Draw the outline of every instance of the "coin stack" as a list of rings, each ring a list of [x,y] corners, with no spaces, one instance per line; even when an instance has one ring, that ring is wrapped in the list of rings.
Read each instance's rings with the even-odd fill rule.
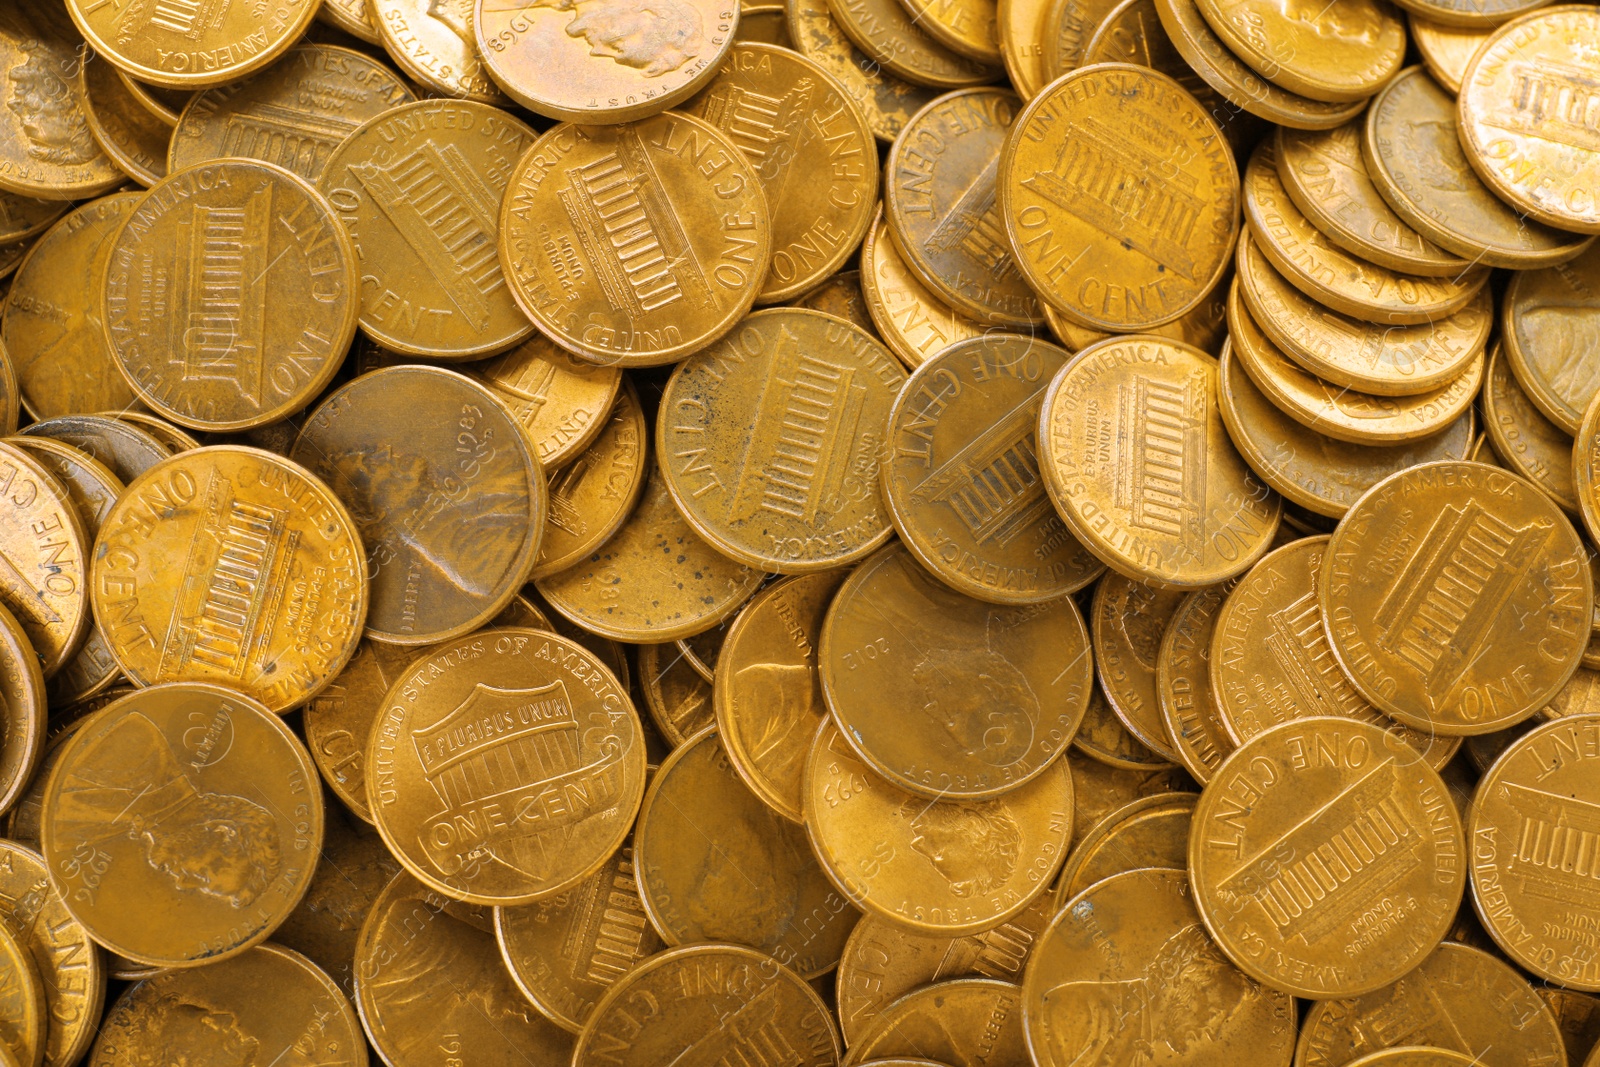
[[[0,1067],[667,1067],[1600,1067],[1600,99],[1600,7],[1487,0],[1165,0],[343,0],[0,0],[0,643]]]

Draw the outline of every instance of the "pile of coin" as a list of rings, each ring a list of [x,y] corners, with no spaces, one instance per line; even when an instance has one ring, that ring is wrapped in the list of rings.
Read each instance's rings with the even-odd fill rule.
[[[1600,130],[1600,7],[1507,0],[1295,0],[421,0],[0,0],[0,744],[0,1066],[781,1067],[1600,1067]]]

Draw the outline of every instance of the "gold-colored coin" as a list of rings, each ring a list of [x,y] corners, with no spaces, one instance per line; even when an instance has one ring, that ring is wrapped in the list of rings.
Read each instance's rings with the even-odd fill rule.
[[[591,875],[627,836],[643,795],[645,764],[640,723],[627,693],[607,667],[581,646],[545,631],[513,628],[487,630],[429,650],[392,686],[371,736],[366,755],[367,792],[373,818],[388,847],[414,877],[449,897],[478,904],[522,904],[569,888]]]
[[[1239,240],[1237,282],[1245,309],[1274,345],[1317,378],[1379,396],[1407,396],[1430,392],[1459,377],[1481,354],[1494,319],[1492,299],[1483,288],[1461,309],[1439,320],[1411,326],[1385,326],[1338,313],[1312,299],[1288,282],[1264,254],[1248,231]]]
[[[656,1067],[666,1064],[781,1062],[796,1067],[833,1067],[839,1061],[840,1043],[830,1012],[815,991],[786,966],[754,949],[725,944],[702,944],[677,947],[654,955],[613,984],[595,1008],[571,1055],[572,1067]]]
[[[117,419],[144,430],[154,437],[173,454],[202,447],[201,442],[193,436],[160,418],[139,410],[128,409],[105,413]]]
[[[1491,30],[1506,21],[1542,5],[1543,0],[1396,0],[1399,6],[1411,13],[1446,26]]]
[[[656,772],[639,813],[634,852],[639,893],[654,927],[670,945],[708,941],[740,943],[760,950],[809,980],[835,968],[858,915],[824,875],[801,827],[779,815],[752,793],[736,774],[715,729],[707,728],[677,747]]]
[[[1600,69],[1594,42],[1600,38],[1600,12],[1589,6],[1573,4],[1528,13],[1498,28],[1473,56],[1463,74],[1457,105],[1460,138],[1468,161],[1493,192],[1515,209],[1551,226],[1586,234],[1600,234],[1600,147],[1587,132],[1589,119],[1575,120],[1573,111],[1563,112],[1561,100],[1588,100],[1576,86],[1588,84]]]
[[[984,334],[986,327],[956,312],[930,291],[908,267],[889,234],[880,207],[862,242],[860,276],[863,295],[878,334],[907,367],[914,369],[948,345]]]
[[[84,642],[90,622],[89,595],[89,555],[90,541],[68,493],[42,463],[15,445],[0,440],[0,569],[0,607],[6,608],[20,626],[47,681],[57,674],[75,655]]]
[[[839,1021],[846,1044],[854,1050],[885,1008],[919,987],[965,977],[983,977],[1014,984],[1020,983],[1031,951],[1054,913],[1052,898],[1047,893],[1010,920],[989,930],[951,938],[914,932],[873,914],[863,917],[850,934],[836,979]]]
[[[733,142],[754,168],[770,211],[772,255],[755,300],[762,304],[787,301],[811,289],[839,269],[856,250],[878,206],[879,171],[875,140],[866,118],[844,87],[826,69],[790,50],[773,45],[739,44],[731,50],[721,70],[683,110],[715,126]],[[758,117],[746,101],[778,100],[772,116]]]
[[[958,54],[990,67],[1000,67],[1005,64],[998,22],[999,15],[995,0],[902,0],[902,4],[916,26],[924,31],[938,43]]]
[[[1231,963],[1208,937],[1182,870],[1150,869],[1123,872],[1090,888],[1058,913],[1033,954],[1023,985],[1023,1014],[1029,1051],[1038,1067],[1118,1067],[1139,1062],[1171,1062],[1202,1067],[1229,1067],[1241,1063],[1287,1063],[1296,1037],[1293,997],[1258,983]]]
[[[1413,729],[1450,735],[1472,735],[1505,728],[1531,716],[1559,692],[1578,665],[1589,638],[1594,596],[1585,546],[1560,509],[1530,482],[1482,464],[1435,461],[1392,475],[1368,491],[1340,524],[1327,551],[1319,584],[1319,601],[1335,655],[1357,690],[1377,707]],[[1471,558],[1474,578],[1456,579],[1458,561]]]
[[[1030,285],[1062,315],[1084,327],[1115,331],[1139,331],[1179,317],[1197,306],[1220,280],[1228,265],[1238,229],[1239,178],[1231,149],[1207,111],[1176,81],[1151,69],[1127,64],[1098,64],[1055,82],[1025,107],[998,163],[998,199],[1017,264]],[[1110,178],[1137,209],[1108,204],[1095,176],[1105,167],[1130,176]]]
[[[937,40],[907,6],[893,0],[828,0],[829,11],[839,29],[874,63],[896,76],[917,84],[947,90],[972,86],[994,79],[1000,60],[996,52],[992,66],[948,48]]]
[[[0,605],[0,814],[18,803],[30,786],[43,757],[46,737],[46,690],[39,659],[22,625],[10,610]]]
[[[739,21],[734,34],[735,43],[765,43],[793,50],[793,45],[790,39],[784,5],[779,3],[764,3],[752,4],[741,0]]]
[[[1209,659],[1212,691],[1218,703],[1222,725],[1235,745],[1242,745],[1274,725],[1314,716],[1354,719],[1384,730],[1413,747],[1435,771],[1443,767],[1460,747],[1460,738],[1416,731],[1397,724],[1370,705],[1352,686],[1331,651],[1316,592],[1330,538],[1325,535],[1299,539],[1268,554],[1238,581],[1218,613]]]
[[[79,717],[60,716],[46,735],[44,752],[24,790],[19,794],[6,815],[4,826],[4,836],[37,850],[45,789],[50,776],[64,749],[64,743],[87,719],[90,713],[134,691],[131,687],[120,686],[71,710],[70,715],[76,716],[80,710],[84,713]]]
[[[1077,69],[1083,65],[1084,50],[1095,31],[1118,4],[1117,0],[1051,0],[1041,31],[1044,71],[1041,86]],[[1037,93],[1023,94],[1028,100]]]
[[[1298,131],[1280,126],[1275,141],[1277,173],[1291,202],[1330,242],[1357,257],[1389,270],[1434,277],[1452,277],[1469,270],[1472,263],[1433,244],[1403,221],[1382,197],[1369,176],[1361,152],[1362,125],[1354,121],[1326,131]]]
[[[852,269],[835,273],[797,299],[794,306],[822,312],[848,321],[876,337],[876,326],[871,317],[861,285],[860,271]],[[873,212],[873,220],[878,219],[881,214],[881,203]]]
[[[381,44],[374,20],[372,7],[367,0],[326,0],[317,10],[317,19],[369,44]]]
[[[557,469],[586,448],[604,428],[624,376],[619,368],[598,366],[576,358],[537,333],[522,344],[502,355],[464,370],[490,388],[515,415],[544,469]]]
[[[1047,72],[1043,39],[1046,31],[1050,0],[998,0],[996,20],[1001,61],[1015,90],[1024,101],[1030,99],[1051,79]]]
[[[1300,8],[1248,0],[1197,0],[1201,14],[1227,47],[1266,79],[1288,91],[1329,103],[1361,102],[1375,93],[1400,69],[1405,56],[1407,37],[1404,23],[1396,10],[1383,0],[1346,0],[1334,6]]]
[[[22,429],[22,435],[49,437],[77,448],[103,464],[126,486],[154,465],[168,458],[173,452],[146,430],[121,418],[102,415],[65,415],[36,422]]]
[[[1555,1016],[1567,1049],[1569,1067],[1584,1067],[1587,1052],[1591,1052],[1600,1042],[1600,998],[1549,986],[1540,986],[1536,990]]]
[[[935,800],[901,791],[866,767],[830,719],[817,733],[806,766],[804,809],[807,831],[823,868],[852,904],[915,931],[953,936],[991,929],[1019,914],[1045,892],[1065,856],[1073,825],[1073,778],[1064,760],[1052,761],[1040,775],[1001,796],[980,800]]]
[[[102,151],[120,168],[140,184],[148,187],[167,175],[167,150],[173,129],[140,105],[114,66],[91,53],[80,62],[76,87],[78,101],[92,134]]]
[[[1179,318],[1146,330],[1148,334],[1180,341],[1213,355],[1218,354],[1228,334],[1226,311],[1227,297],[1230,290],[1229,278],[1227,274],[1196,307]],[[1114,334],[1085,328],[1069,320],[1048,304],[1044,304],[1045,319],[1051,331],[1069,351],[1076,352],[1091,345],[1111,338]],[[1131,0],[1141,3],[1147,0]]]
[[[713,79],[726,61],[740,20],[739,0],[677,0],[644,9],[586,0],[557,4],[516,5],[492,0],[455,0],[476,36],[468,49],[503,91],[520,104],[548,118],[591,126],[635,121],[654,115],[687,99]]]
[[[1072,742],[1072,749],[1095,761],[1112,767],[1136,770],[1170,767],[1172,761],[1158,754],[1142,743],[1126,728],[1113,710],[1101,687],[1097,685],[1092,688],[1088,707]]]
[[[67,4],[31,4],[14,6],[0,22],[0,69],[7,71],[7,105],[0,113],[0,186],[9,193],[55,201],[91,198],[110,191],[126,181],[126,175],[100,150],[74,88],[82,58],[83,42],[62,7],[76,8],[76,0]]]
[[[38,235],[46,230],[74,206],[70,201],[39,199],[7,191],[0,190],[0,244],[10,245]]]
[[[1219,612],[1230,588],[1225,584],[1188,594],[1176,609],[1163,637],[1157,656],[1157,690],[1162,720],[1179,760],[1198,782],[1204,785],[1236,746],[1223,724],[1220,707],[1212,687],[1209,663],[1211,645]]]
[[[1540,711],[1540,718],[1547,720],[1600,712],[1600,672],[1586,667],[1580,667],[1559,694]]]
[[[665,387],[656,426],[656,454],[672,498],[696,532],[728,557],[769,572],[805,573],[857,562],[888,540],[893,530],[880,493],[881,464],[889,448],[882,437],[898,392],[907,380],[904,367],[881,343],[860,328],[820,312],[786,308],[759,312],[746,318],[732,335],[680,363]]]
[[[659,644],[642,644],[638,646],[640,680],[648,711],[665,741],[674,748],[716,722],[712,687],[693,666],[676,641]]]
[[[1161,713],[1157,687],[1158,653],[1164,635],[1185,593],[1179,589],[1157,587],[1111,572],[1096,586],[1091,612],[1095,668],[1103,690],[1117,718],[1143,744],[1170,763],[1180,760]]]
[[[553,608],[587,630],[621,641],[638,642],[671,640],[703,632],[732,616],[762,583],[762,572],[729,559],[706,543],[688,524],[676,506],[659,469],[651,469],[638,504],[614,535],[586,558],[565,570],[536,581],[536,587]]]
[[[649,367],[674,362],[712,343],[732,329],[750,308],[768,268],[774,235],[758,172],[726,134],[696,117],[669,111],[635,123],[605,127],[557,126],[538,139],[512,171],[500,213],[500,255],[512,293],[524,312],[557,343],[599,364]]]
[[[176,88],[200,88],[228,82],[271,64],[298,40],[311,21],[319,5],[313,0],[282,0],[270,9],[241,6],[213,8],[185,5],[170,11],[164,7],[132,8],[89,0],[67,0],[65,7],[94,51],[134,77],[154,84]]]
[[[641,962],[666,947],[650,921],[639,895],[633,848],[625,843],[587,880],[563,893],[528,905],[495,908],[495,933],[501,956],[519,990],[549,1019],[573,1033],[580,1033],[607,989]]]
[[[169,127],[175,126],[183,109],[194,94],[196,90],[175,88],[151,84],[133,77],[120,68],[116,68],[118,74],[133,97],[139,104]]]
[[[251,77],[198,93],[185,108],[171,134],[171,146],[166,161],[173,171],[223,158],[255,158],[289,169],[315,185],[341,141],[362,124],[392,108],[416,101],[410,87],[385,65],[354,49],[311,43],[295,47],[271,67]]]
[[[1495,345],[1481,402],[1486,429],[1494,450],[1508,468],[1533,482],[1569,514],[1576,515],[1581,511],[1573,474],[1574,438],[1547,418],[1531,399],[1513,373],[1501,342]]]
[[[1600,760],[1600,713],[1561,717],[1520,737],[1495,761],[1479,784],[1470,816],[1473,901],[1486,929],[1512,961],[1556,985],[1592,992],[1600,991],[1600,966],[1583,937],[1590,917],[1585,894],[1590,876],[1587,833],[1581,817],[1600,805],[1600,779],[1595,776],[1595,761]]]
[[[1575,438],[1572,453],[1572,476],[1583,525],[1592,541],[1597,539],[1597,533],[1600,529],[1600,397],[1596,397],[1589,405]]]
[[[323,809],[316,769],[293,733],[262,704],[222,686],[189,682],[143,688],[102,709],[67,741],[44,795],[41,849],[53,884],[74,917],[100,945],[137,962],[166,967],[192,967],[235,955],[266,938],[298,903],[310,881],[323,830]]]
[[[356,954],[356,1007],[371,1043],[388,1067],[449,1067],[452,1059],[462,1067],[526,1067],[531,1063],[567,1064],[572,1048],[572,1036],[542,1016],[520,993],[498,954],[490,911],[461,904],[432,892],[402,871],[383,890],[362,924]]]
[[[885,166],[884,214],[889,235],[909,268],[939,298],[960,314],[992,324],[1027,329],[1043,321],[1038,297],[1019,268],[999,205],[1001,153],[1021,104],[1015,94],[1001,88],[978,88],[944,95],[914,115],[891,148]]]
[[[1059,912],[1082,893],[1105,880],[1127,872],[1150,868],[1185,869],[1193,812],[1199,795],[1181,792],[1142,798],[1112,813],[1091,830],[1072,851],[1054,889],[1054,912]]]
[[[44,1067],[69,1067],[83,1056],[95,1037],[106,990],[105,970],[99,949],[66,908],[59,894],[50,886],[46,865],[38,854],[11,841],[0,841],[0,926],[5,926],[27,952],[42,985],[48,1022],[42,1052]]]
[[[1081,542],[1120,574],[1168,586],[1199,589],[1241,573],[1267,551],[1281,521],[1281,500],[1254,475],[1231,443],[1218,404],[1219,363],[1199,350],[1177,341],[1137,336],[1108,340],[1080,351],[1050,384],[1041,410],[1040,447],[1046,485],[1062,517]],[[1172,429],[1149,433],[1144,427],[1157,424]]]
[[[1365,321],[1389,325],[1413,325],[1433,322],[1464,308],[1487,283],[1489,271],[1479,268],[1441,279],[1395,272],[1370,263],[1333,244],[1293,205],[1277,173],[1275,145],[1269,141],[1261,142],[1246,168],[1244,183],[1245,212],[1254,246],[1286,279],[1307,296],[1333,310]]]
[[[934,1055],[939,1062],[970,1067],[980,1064],[996,1067],[1031,1067],[1023,1033],[1021,991],[1016,984],[988,978],[960,978],[911,991],[887,1006],[842,1060],[845,1067],[856,1067],[886,1059],[892,1064],[908,1056]]]
[[[1482,1067],[1482,1061],[1475,1056],[1435,1047],[1408,1046],[1382,1050],[1349,1062],[1348,1067]]]
[[[796,823],[802,820],[805,760],[816,732],[827,712],[817,664],[824,615],[847,571],[837,570],[791,578],[774,584],[757,594],[742,610],[728,632],[717,661],[712,695],[717,727],[725,755],[746,786],[774,812]]]
[[[20,388],[13,362],[4,347],[3,340],[0,340],[0,436],[9,436],[17,431],[21,411],[20,404]]]
[[[1358,996],[1386,986],[1421,964],[1451,927],[1464,890],[1466,857],[1461,821],[1440,778],[1411,744],[1368,722],[1316,717],[1274,725],[1246,741],[1222,763],[1196,807],[1188,860],[1197,909],[1222,950],[1237,966],[1268,986],[1294,995],[1326,999]]]
[[[19,384],[21,405],[35,420],[92,411],[118,410],[136,403],[135,395],[118,372],[103,329],[100,292],[90,280],[98,277],[118,231],[141,201],[141,193],[125,193],[93,200],[65,216],[36,241],[16,271],[0,324],[0,337]]]
[[[499,209],[517,162],[536,137],[535,131],[510,114],[481,103],[453,100],[424,100],[387,109],[344,139],[328,158],[318,185],[347,229],[363,264],[359,322],[364,332],[387,349],[411,355],[447,359],[469,359],[502,351],[532,333],[532,327],[509,291],[497,249],[503,223]]]
[[[307,745],[330,790],[352,812],[367,823],[373,822],[366,792],[366,748],[373,724],[377,721],[388,691],[421,652],[414,647],[395,645],[364,638],[334,681],[306,703],[302,720]]]
[[[18,1067],[41,1067],[46,1049],[49,1018],[45,987],[26,947],[6,923],[0,923],[0,1046]]]
[[[888,72],[877,62],[856,48],[834,19],[827,0],[786,0],[784,5],[790,37],[796,50],[834,75],[864,112],[876,137],[885,143],[895,140],[909,118],[939,94],[937,89],[901,79]]]
[[[1118,768],[1069,750],[1067,761],[1074,784],[1072,844],[1074,848],[1101,822],[1112,813],[1138,798],[1163,793],[1194,791],[1197,785],[1182,768],[1170,765],[1140,769]]]
[[[1074,539],[1054,511],[1039,473],[1036,441],[1042,392],[1069,356],[1055,346],[1015,335],[993,334],[952,344],[920,365],[900,391],[888,420],[887,462],[883,477],[883,498],[906,546],[939,580],[967,596],[1000,604],[1042,603],[1084,587],[1103,571],[1103,565]]]
[[[369,14],[385,51],[403,73],[440,98],[506,107],[511,103],[489,74],[480,55],[475,30],[475,6],[472,0],[369,0]]]
[[[1409,17],[1410,35],[1426,68],[1433,78],[1451,93],[1459,93],[1468,63],[1479,47],[1493,33],[1491,29],[1454,26],[1413,12]]]
[[[1345,1067],[1360,1058],[1392,1046],[1424,1044],[1465,1054],[1476,1067],[1563,1067],[1567,1059],[1553,1014],[1518,971],[1485,951],[1446,940],[1414,971],[1387,987],[1354,998],[1313,1003],[1303,1023],[1295,1055],[1294,1067]]]
[[[1600,391],[1600,379],[1589,372],[1587,363],[1588,335],[1600,315],[1600,247],[1593,246],[1567,264],[1542,270],[1516,272],[1507,287],[1501,307],[1504,348],[1510,366],[1533,404],[1565,433],[1575,433],[1592,398]]]
[[[1440,247],[1483,265],[1520,269],[1550,266],[1572,259],[1586,248],[1592,239],[1548,227],[1503,203],[1482,183],[1458,137],[1456,101],[1419,66],[1404,71],[1373,99],[1366,116],[1361,147],[1367,170],[1380,194],[1403,220]]]
[[[998,797],[1047,772],[1069,744],[1087,708],[1092,681],[1089,635],[1074,600],[1064,596],[1037,605],[995,606],[950,590],[923,570],[903,547],[891,544],[857,568],[839,590],[822,627],[818,666],[830,713],[856,754],[897,788],[932,798],[973,799]]]

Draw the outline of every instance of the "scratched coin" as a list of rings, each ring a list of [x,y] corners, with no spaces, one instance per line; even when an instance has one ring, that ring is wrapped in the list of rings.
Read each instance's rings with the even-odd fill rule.
[[[1582,340],[1600,308],[1600,247],[1593,247],[1565,265],[1540,270],[1518,271],[1512,277],[1502,302],[1503,348],[1511,369],[1534,405],[1567,434],[1575,433],[1593,396],[1600,391],[1600,382],[1588,375]]]
[[[0,440],[0,524],[0,603],[20,624],[47,681],[71,660],[84,642],[89,624],[89,538],[67,491],[42,463],[20,448]]]
[[[834,19],[827,0],[791,0],[783,5],[789,37],[796,51],[817,63],[836,77],[866,115],[874,134],[880,141],[892,142],[911,116],[940,93],[937,89],[901,79],[856,47]]]
[[[9,926],[0,923],[0,1051],[19,1067],[40,1067],[46,1050],[49,1004],[45,996],[43,980],[33,963],[29,952]]]
[[[861,1067],[865,1062],[886,1058],[892,1063],[910,1054],[939,1056],[939,1062],[954,1064],[992,1064],[996,1067],[1029,1067],[1030,1062],[1023,1034],[1020,988],[1015,984],[988,978],[959,978],[914,990],[889,1003],[843,1059],[844,1067]]]
[[[1225,45],[1270,82],[1311,99],[1334,103],[1363,101],[1377,91],[1400,69],[1405,57],[1407,37],[1404,23],[1396,9],[1381,0],[1345,0],[1337,5],[1304,8],[1245,0],[1199,0],[1200,12]]]
[[[29,4],[10,7],[0,25],[0,68],[7,72],[7,105],[0,113],[0,187],[10,194],[60,201],[91,198],[110,191],[128,179],[96,143],[74,88],[84,43],[64,11],[75,5]],[[115,8],[104,15],[117,18]],[[6,239],[20,240],[21,234]]]
[[[947,90],[983,83],[994,78],[997,73],[994,66],[947,47],[923,26],[924,20],[911,5],[885,0],[827,0],[827,7],[836,25],[871,63],[908,82]],[[993,55],[996,65],[1000,57]]]
[[[194,3],[130,8],[84,0],[67,0],[66,9],[94,51],[139,80],[175,88],[195,88],[220,84],[269,65],[291,47],[306,29],[319,5],[313,0],[284,0],[265,8],[222,5],[214,8]]]
[[[1185,594],[1180,590],[1160,588],[1113,573],[1105,576],[1096,587],[1090,612],[1095,668],[1101,687],[1117,719],[1139,742],[1168,762],[1178,762],[1178,754],[1161,715],[1157,683],[1160,644]]]
[[[384,50],[402,72],[441,98],[505,107],[510,101],[487,72],[477,48],[473,0],[369,0],[371,17]]]
[[[1202,785],[1208,782],[1225,757],[1236,747],[1224,726],[1210,677],[1209,658],[1218,615],[1230,588],[1225,584],[1188,594],[1179,604],[1162,638],[1157,655],[1157,693],[1162,718],[1180,762]]]
[[[1084,891],[1122,873],[1154,867],[1182,870],[1187,866],[1187,848],[1198,794],[1182,792],[1139,798],[1107,816],[1079,841],[1062,870],[1054,891],[1054,912],[1059,912]]]
[[[982,335],[985,327],[950,308],[921,282],[906,264],[889,235],[880,207],[864,238],[861,250],[861,287],[871,319],[884,343],[911,369],[954,342]]]

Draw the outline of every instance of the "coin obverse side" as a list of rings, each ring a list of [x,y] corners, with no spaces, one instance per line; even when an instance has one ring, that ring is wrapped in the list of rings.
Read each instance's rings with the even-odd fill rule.
[[[1580,508],[1573,472],[1574,438],[1546,417],[1533,401],[1512,368],[1502,343],[1497,345],[1491,357],[1481,400],[1486,432],[1494,452],[1508,468],[1532,481],[1570,515],[1579,514]]]
[[[885,1058],[892,1064],[911,1054],[939,1056],[938,1062],[964,1064],[982,1063],[1003,1067],[1030,1067],[1021,1018],[1021,991],[1016,984],[989,978],[966,977],[911,990],[888,1005],[850,1049],[844,1061],[845,1067],[856,1067]]]
[[[1204,19],[1231,50],[1269,81],[1289,91],[1330,103],[1362,101],[1382,87],[1400,68],[1405,58],[1407,38],[1405,23],[1396,10],[1383,0],[1344,0],[1336,6],[1303,9],[1250,1],[1198,0]]]
[[[385,51],[405,75],[440,98],[509,107],[510,100],[486,71],[476,45],[472,0],[451,0],[446,4],[433,0],[369,0],[372,21]]]
[[[1413,747],[1379,727],[1364,722],[1314,718],[1275,725],[1245,742],[1223,762],[1197,804],[1188,855],[1197,909],[1228,958],[1261,982],[1294,995],[1325,999],[1362,995],[1389,984],[1424,961],[1453,923],[1465,883],[1465,849],[1461,821],[1441,779]]]
[[[149,187],[168,174],[167,156],[173,128],[146,109],[131,91],[118,69],[96,56],[81,64],[76,89],[92,134],[102,150],[139,185]]]

